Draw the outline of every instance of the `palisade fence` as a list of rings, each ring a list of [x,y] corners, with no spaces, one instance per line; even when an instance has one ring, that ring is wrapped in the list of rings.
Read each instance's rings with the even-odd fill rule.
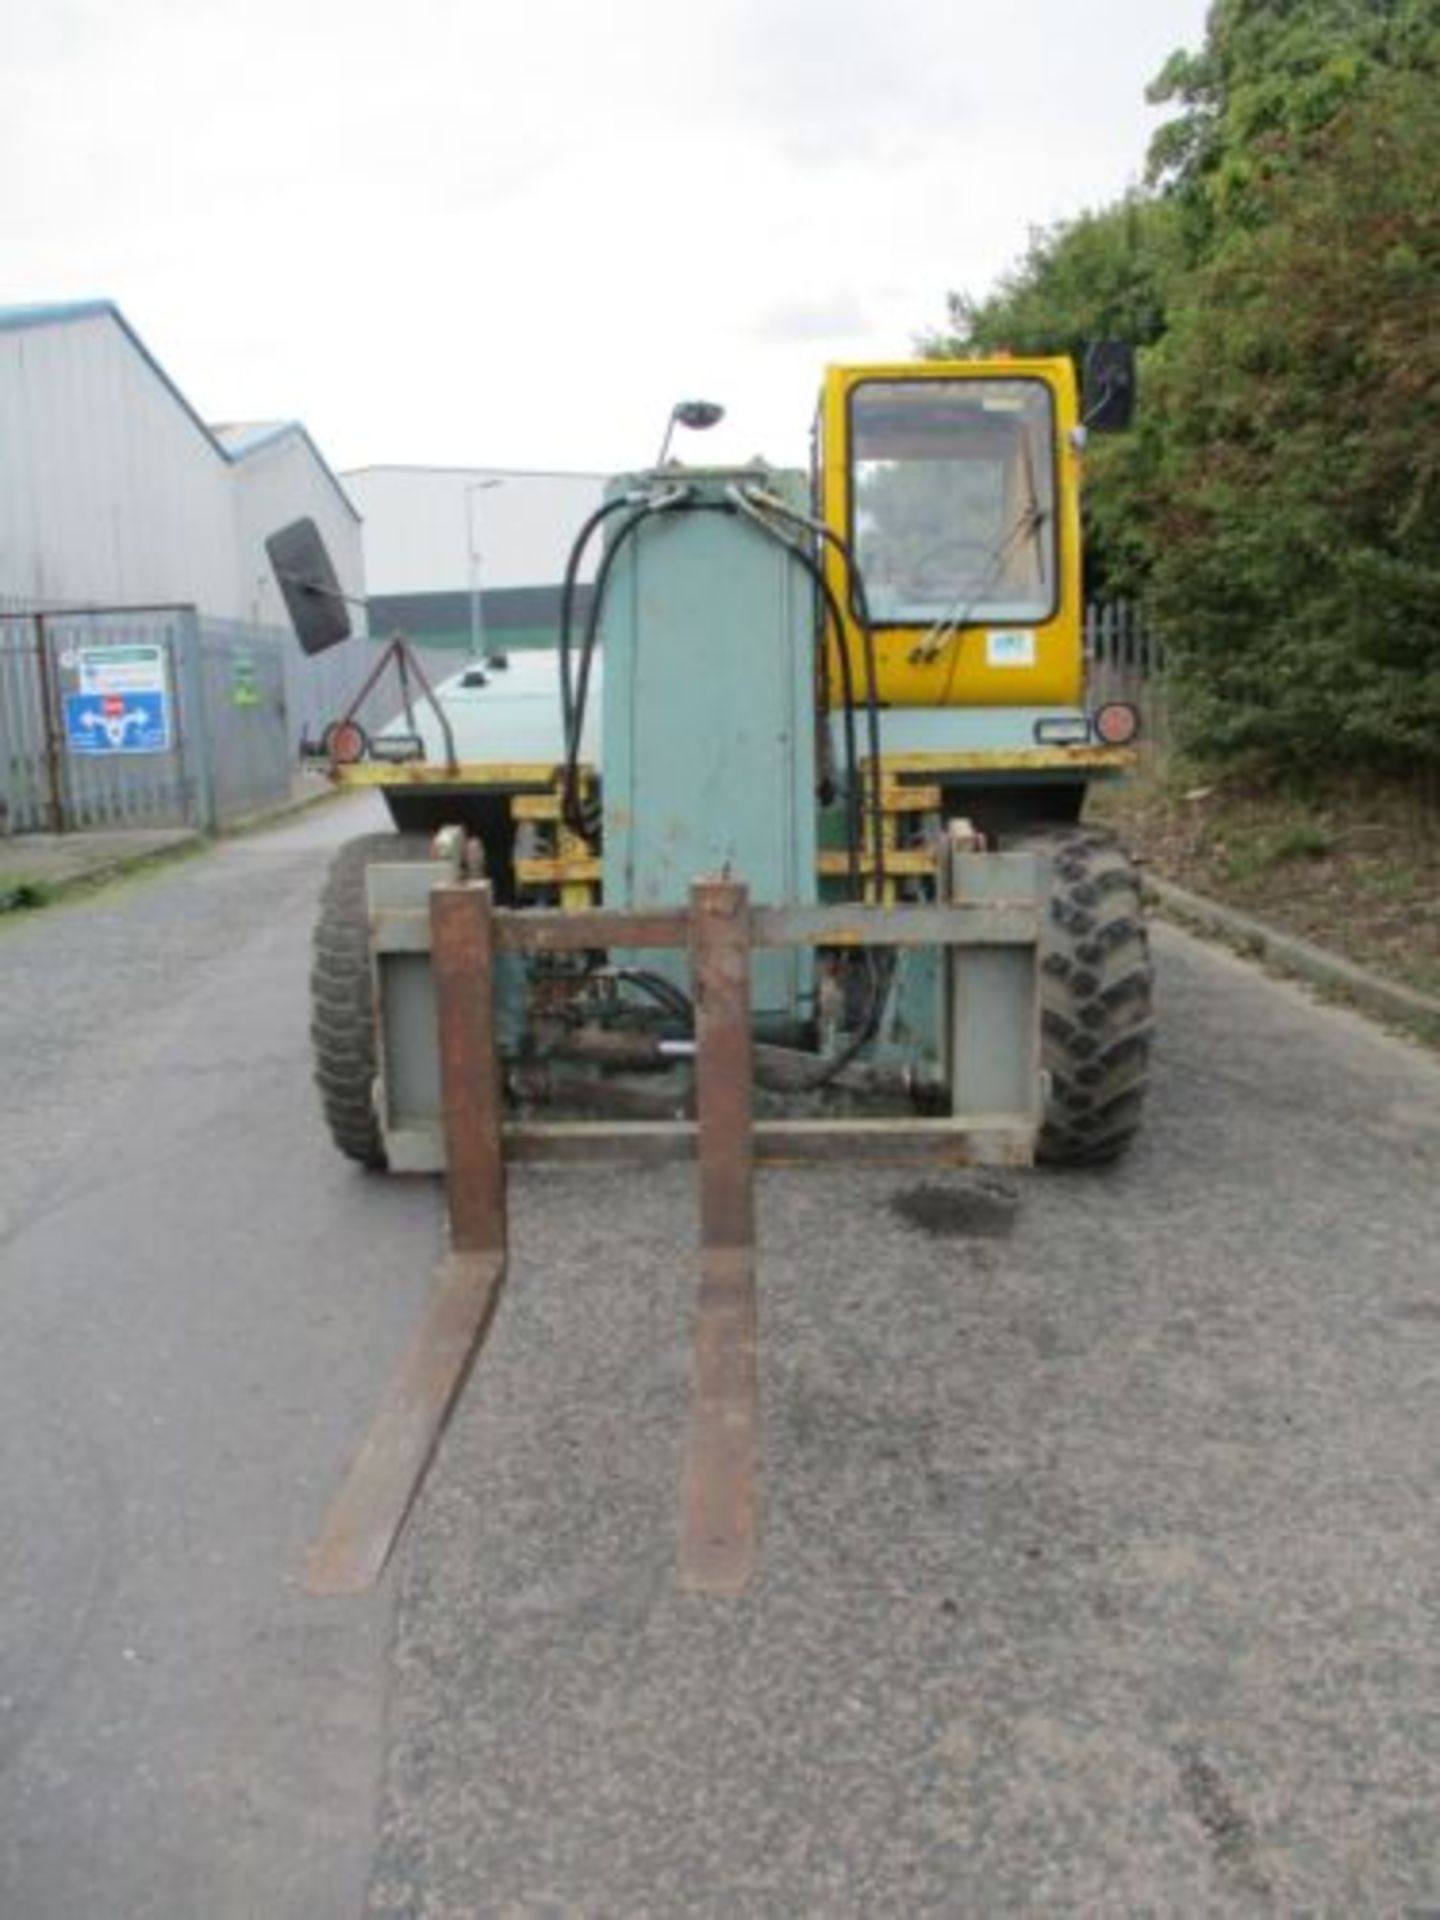
[[[1105,702],[1126,701],[1138,708],[1141,720],[1140,745],[1149,752],[1163,751],[1170,739],[1165,653],[1160,637],[1146,626],[1137,603],[1118,601],[1089,603],[1085,609],[1084,638],[1088,706],[1092,710]]]
[[[202,617],[190,606],[84,608],[20,606],[0,600],[0,833],[49,832],[174,825],[214,831],[290,798],[305,747],[317,744],[326,724],[347,709],[380,656],[381,643],[358,636],[320,656],[307,659],[289,633]],[[394,717],[401,701],[392,671],[368,696],[357,717],[372,733]],[[431,682],[461,668],[462,657],[446,652],[421,659]]]

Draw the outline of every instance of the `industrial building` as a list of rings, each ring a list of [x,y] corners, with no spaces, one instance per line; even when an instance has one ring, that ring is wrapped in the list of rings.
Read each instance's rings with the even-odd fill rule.
[[[299,422],[216,428],[207,424],[112,302],[100,301],[0,309],[0,607],[190,605],[204,617],[269,627],[283,624],[283,610],[264,550],[265,534],[302,515],[315,520],[332,554],[343,590],[364,596],[364,563],[359,512]]]
[[[364,562],[359,513],[303,427],[296,422],[208,426],[111,301],[90,302],[0,309],[0,834],[178,823],[212,829],[276,804],[289,796],[302,743],[316,738],[365,678],[373,654],[363,631]],[[341,590],[357,600],[357,637],[319,658],[306,658],[294,644],[265,547],[266,536],[301,516],[316,522],[333,558]]]
[[[344,487],[363,515],[371,631],[377,635],[401,630],[419,643],[480,653],[556,644],[562,583],[572,542],[587,517],[600,503],[606,476],[590,473],[379,465],[343,472]],[[588,604],[588,587],[578,597],[577,612]]]
[[[370,684],[356,715],[371,732],[389,722],[400,696],[393,671],[371,684],[380,638],[405,630],[438,681],[466,654],[555,643],[562,581],[573,536],[603,496],[601,475],[380,466],[337,477],[300,422],[206,422],[112,301],[95,301],[0,309],[0,834],[169,821],[214,827],[286,795],[297,760]],[[300,517],[316,523],[352,608],[354,639],[310,658],[295,645],[265,546],[267,536]],[[375,612],[366,634],[367,585]]]

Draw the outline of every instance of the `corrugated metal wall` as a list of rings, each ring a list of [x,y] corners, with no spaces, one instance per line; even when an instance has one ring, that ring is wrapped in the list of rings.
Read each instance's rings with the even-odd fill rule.
[[[297,754],[291,735],[285,689],[284,653],[293,643],[233,622],[197,621],[187,641],[198,653],[193,679],[199,688],[211,819],[196,824],[222,827],[285,802],[297,770]]]
[[[0,442],[0,583],[8,593],[78,604],[110,605],[186,600],[223,612],[239,611],[232,470],[199,423],[136,350],[122,329],[104,314],[54,326],[0,332],[0,416],[8,424]]]
[[[291,421],[229,448],[210,430],[116,310],[105,302],[40,311],[0,309],[0,591],[15,603],[114,606],[166,603],[196,605],[207,617],[267,626],[283,617],[264,545],[266,536],[303,514],[316,520],[345,591],[363,602],[365,590],[361,530],[356,512],[301,427]]]

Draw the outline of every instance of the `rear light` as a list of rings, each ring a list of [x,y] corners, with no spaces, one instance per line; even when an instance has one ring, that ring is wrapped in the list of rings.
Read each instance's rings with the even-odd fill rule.
[[[1128,702],[1106,703],[1097,709],[1092,719],[1095,736],[1103,744],[1109,746],[1127,746],[1139,736],[1140,717],[1137,709]]]
[[[345,766],[357,764],[366,757],[369,744],[364,730],[354,720],[344,720],[334,724],[326,730],[323,743],[333,766]]]

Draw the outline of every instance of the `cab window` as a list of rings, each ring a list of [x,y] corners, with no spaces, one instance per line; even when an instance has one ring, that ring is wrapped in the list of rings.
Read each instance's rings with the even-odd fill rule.
[[[876,624],[1031,622],[1049,618],[1055,607],[1056,550],[1053,406],[1050,391],[1040,380],[978,378],[864,381],[850,394],[851,536]]]

